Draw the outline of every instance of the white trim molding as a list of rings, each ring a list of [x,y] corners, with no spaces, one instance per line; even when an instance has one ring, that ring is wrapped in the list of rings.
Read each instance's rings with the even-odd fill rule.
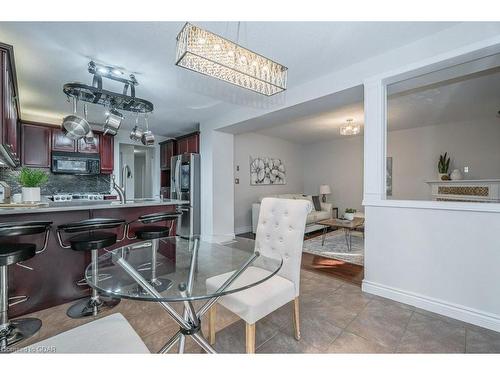
[[[500,203],[451,202],[443,201],[428,201],[406,200],[394,200],[380,199],[368,197],[365,196],[362,204],[366,207],[384,207],[403,208],[424,209],[447,210],[452,211],[485,212],[500,213]]]
[[[400,302],[455,319],[485,328],[500,332],[500,316],[460,305],[429,297],[380,284],[375,282],[371,282],[367,280],[363,280],[361,289],[365,292]]]

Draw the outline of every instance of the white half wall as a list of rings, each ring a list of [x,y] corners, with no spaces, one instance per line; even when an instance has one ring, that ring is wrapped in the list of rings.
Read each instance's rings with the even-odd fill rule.
[[[473,45],[404,67],[392,73],[381,75],[365,81],[365,149],[364,200],[366,219],[365,248],[365,278],[363,282],[363,290],[500,332],[500,286],[498,272],[500,257],[498,234],[500,230],[500,204],[385,200],[385,150],[386,146],[384,84],[395,76],[409,74],[410,70],[426,71],[429,66],[445,66],[447,59],[456,62],[481,54],[482,47],[487,53],[500,48],[500,36],[494,40]]]
[[[293,143],[277,138],[251,132],[237,135],[234,136],[234,178],[239,178],[239,184],[234,184],[234,210],[235,232],[240,233],[250,232],[252,228],[251,215],[252,203],[258,202],[259,197],[276,194],[293,193],[302,193],[304,190],[303,173],[304,169],[302,149],[301,145]],[[249,159],[250,155],[254,157],[259,156],[278,158],[282,160],[286,169],[286,175],[287,181],[285,185],[266,185],[254,186],[250,185],[250,166]],[[235,170],[239,165],[239,171]]]

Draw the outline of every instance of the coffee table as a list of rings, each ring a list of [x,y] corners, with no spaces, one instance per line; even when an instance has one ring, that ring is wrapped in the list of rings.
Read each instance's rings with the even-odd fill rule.
[[[345,239],[348,252],[350,252],[352,248],[352,239],[351,234],[353,230],[364,225],[364,218],[355,218],[351,221],[347,220],[335,219],[329,219],[320,221],[316,224],[324,225],[323,233],[322,238],[322,247],[324,243],[328,227],[340,228],[344,231]]]

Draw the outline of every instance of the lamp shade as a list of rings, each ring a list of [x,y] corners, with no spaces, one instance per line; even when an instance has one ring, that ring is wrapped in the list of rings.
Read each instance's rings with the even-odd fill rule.
[[[331,194],[331,189],[329,185],[320,185],[319,193],[323,195],[326,194]]]

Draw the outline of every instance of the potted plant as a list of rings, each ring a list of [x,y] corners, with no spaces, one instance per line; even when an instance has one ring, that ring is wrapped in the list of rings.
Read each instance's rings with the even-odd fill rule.
[[[447,180],[449,179],[448,172],[450,164],[450,157],[447,156],[447,152],[445,152],[444,155],[440,155],[438,165],[438,176],[439,180]]]
[[[350,208],[345,209],[344,218],[350,221],[352,221],[354,218],[354,214],[356,213],[356,209]]]
[[[48,175],[45,171],[38,169],[32,169],[24,167],[21,170],[19,177],[19,182],[22,187],[22,202],[38,202],[41,200],[40,193],[40,187],[45,184],[48,180]]]

